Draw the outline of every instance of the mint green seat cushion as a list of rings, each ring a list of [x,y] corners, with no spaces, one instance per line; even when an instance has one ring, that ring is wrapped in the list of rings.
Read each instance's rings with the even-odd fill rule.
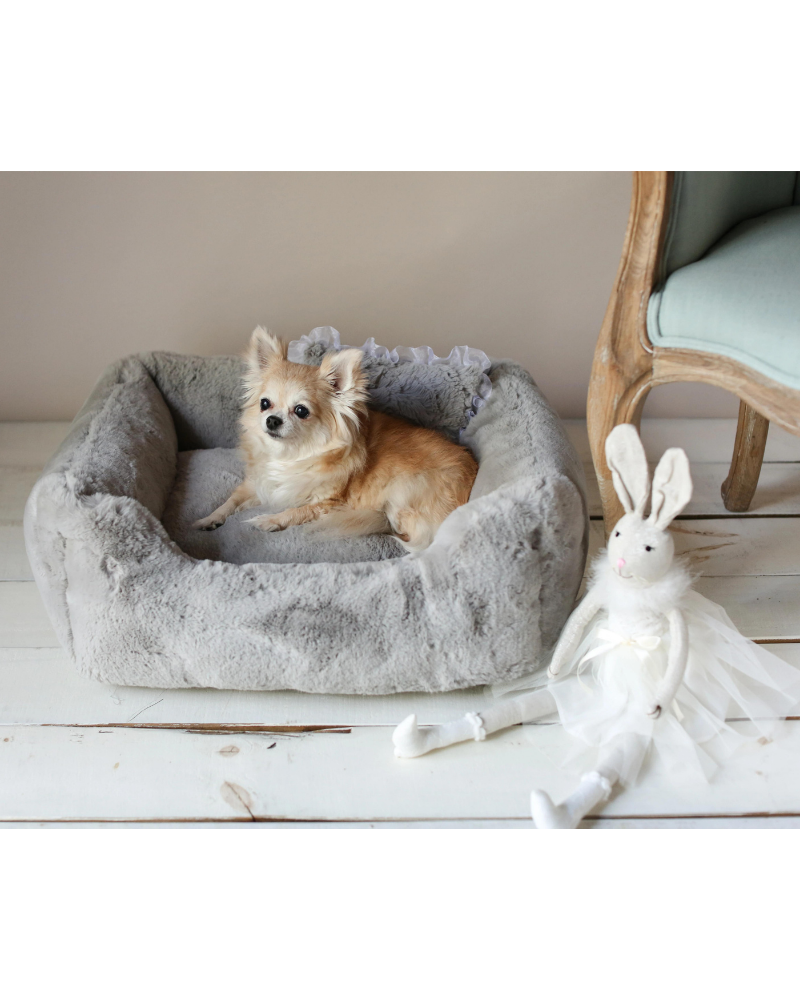
[[[648,333],[652,344],[668,348],[688,348],[721,354],[737,360],[790,387],[800,389],[800,205],[776,209],[736,225],[698,260],[672,272],[661,290],[652,295],[648,307]]]

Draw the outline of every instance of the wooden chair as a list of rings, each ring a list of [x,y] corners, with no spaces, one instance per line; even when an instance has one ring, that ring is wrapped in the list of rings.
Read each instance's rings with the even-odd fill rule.
[[[726,509],[746,512],[756,489],[770,421],[800,435],[800,186],[795,172],[743,173],[705,172],[701,173],[635,172],[628,225],[620,265],[595,352],[588,398],[588,432],[602,500],[607,534],[622,514],[605,459],[604,442],[612,427],[627,421],[639,426],[643,405],[652,387],[674,381],[701,381],[734,392],[740,399],[739,419],[730,471],[721,489]]]

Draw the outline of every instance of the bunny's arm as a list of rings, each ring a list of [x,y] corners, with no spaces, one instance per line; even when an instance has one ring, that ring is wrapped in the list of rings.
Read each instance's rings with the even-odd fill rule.
[[[683,679],[687,664],[689,647],[687,623],[683,614],[678,608],[673,608],[668,614],[670,630],[670,648],[666,674],[657,693],[657,700],[655,705],[648,714],[656,719],[660,716],[663,706],[669,706],[672,702]]]
[[[552,678],[557,675],[574,652],[580,641],[586,627],[603,605],[596,595],[591,590],[573,611],[566,623],[554,651],[548,671],[548,676]]]

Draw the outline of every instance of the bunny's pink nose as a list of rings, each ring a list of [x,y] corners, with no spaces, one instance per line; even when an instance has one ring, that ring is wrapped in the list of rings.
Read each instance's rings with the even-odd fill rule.
[[[626,565],[626,560],[620,557],[617,561],[617,567],[620,569],[624,566]]]

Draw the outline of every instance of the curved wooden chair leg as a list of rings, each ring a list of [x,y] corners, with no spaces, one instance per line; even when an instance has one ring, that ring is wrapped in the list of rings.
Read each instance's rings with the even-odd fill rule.
[[[738,424],[732,460],[728,476],[720,488],[725,508],[732,512],[744,512],[748,510],[757,486],[764,454],[769,426],[769,421],[746,403],[740,400]]]

